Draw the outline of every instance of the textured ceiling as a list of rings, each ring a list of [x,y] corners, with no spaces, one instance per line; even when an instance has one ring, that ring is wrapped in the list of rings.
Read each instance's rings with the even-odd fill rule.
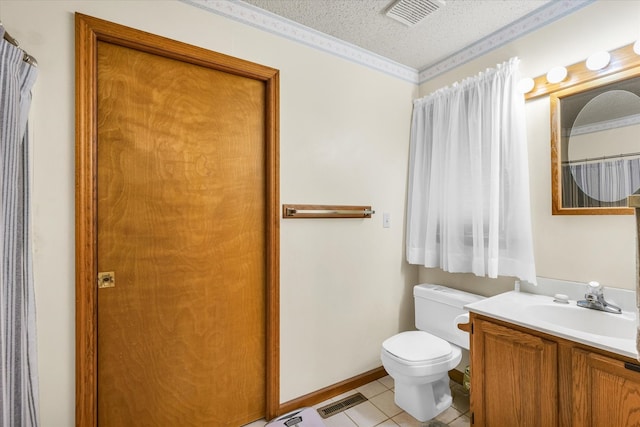
[[[488,36],[550,2],[552,0],[447,0],[444,5],[413,27],[409,27],[384,15],[393,0],[243,0],[244,2],[352,44],[404,65],[420,70],[430,67],[457,52]]]

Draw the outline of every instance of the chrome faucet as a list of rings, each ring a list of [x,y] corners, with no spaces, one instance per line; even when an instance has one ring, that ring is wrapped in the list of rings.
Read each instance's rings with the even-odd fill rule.
[[[585,296],[585,300],[581,300],[577,301],[577,305],[581,307],[588,308],[611,313],[621,314],[622,311],[620,307],[614,305],[605,301],[603,293],[604,287],[597,282],[592,281],[588,283]]]

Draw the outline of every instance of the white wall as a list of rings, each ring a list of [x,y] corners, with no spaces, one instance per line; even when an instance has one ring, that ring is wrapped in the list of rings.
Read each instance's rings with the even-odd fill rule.
[[[69,426],[74,424],[74,96],[74,11],[80,12],[262,64],[281,70],[281,203],[371,204],[377,212],[372,220],[282,220],[281,228],[281,398],[284,402],[379,366],[380,341],[396,332],[413,327],[411,288],[418,280],[439,282],[490,296],[512,286],[512,278],[491,280],[420,269],[405,264],[403,236],[411,100],[418,95],[414,85],[177,1],[92,1],[0,0],[0,19],[11,34],[38,60],[40,70],[31,111],[33,153],[35,266],[42,421],[44,426]],[[551,216],[550,198],[550,155],[549,106],[547,97],[527,102],[532,214],[538,275],[578,281],[598,280],[606,285],[633,289],[635,277],[634,221],[631,216]],[[421,96],[517,55],[521,58],[523,75],[535,76],[545,73],[551,66],[576,63],[599,49],[614,49],[637,38],[640,27],[640,2],[600,1],[420,86]],[[392,228],[382,229],[382,212],[391,213]]]
[[[635,224],[633,216],[597,216],[551,215],[550,128],[550,111],[548,96],[526,102],[528,136],[531,202],[537,276],[585,282],[595,280],[607,286],[630,289],[635,289]],[[520,57],[522,76],[537,77],[556,65],[569,65],[584,60],[591,54],[600,50],[611,50],[633,42],[640,34],[640,1],[597,1],[597,2],[447,73],[421,85],[420,96],[424,96],[437,89],[501,63],[513,56]],[[502,278],[497,280],[479,279],[472,275],[447,274],[439,270],[420,268],[420,281],[444,283],[484,295],[492,295],[513,287],[513,278]]]
[[[411,287],[417,280],[417,268],[405,265],[403,249],[404,212],[411,100],[417,96],[417,86],[177,1],[94,1],[0,0],[0,18],[9,32],[39,61],[39,76],[34,91],[31,115],[34,172],[33,185],[36,296],[37,300],[41,411],[43,426],[70,426],[74,424],[74,306],[74,11],[79,12],[280,69],[281,73],[281,203],[371,204],[377,213],[370,220],[282,220],[281,228],[281,402],[287,401],[379,366],[380,343],[391,334],[413,327]],[[391,213],[392,228],[382,228],[382,212]]]

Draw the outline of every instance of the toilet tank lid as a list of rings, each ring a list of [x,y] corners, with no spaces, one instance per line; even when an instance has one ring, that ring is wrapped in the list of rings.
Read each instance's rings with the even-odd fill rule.
[[[461,308],[468,304],[484,299],[485,297],[445,286],[425,283],[414,286],[414,297],[419,298],[417,297],[425,298],[453,306]]]

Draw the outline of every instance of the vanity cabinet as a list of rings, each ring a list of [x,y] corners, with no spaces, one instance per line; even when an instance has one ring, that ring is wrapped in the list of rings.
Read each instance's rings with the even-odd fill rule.
[[[573,405],[573,426],[640,426],[640,373],[633,369],[640,369],[637,364],[629,364],[625,366],[625,362],[609,357],[580,349],[572,349]]]
[[[507,426],[527,427],[531,426],[548,427],[560,426],[601,427],[613,427],[640,426],[640,367],[636,361],[571,341],[479,315],[471,312],[468,328],[471,333],[471,408],[472,426],[502,427]]]
[[[550,427],[557,426],[557,344],[553,342],[525,332],[516,330],[488,321],[476,319],[473,323],[471,371],[472,388],[471,399],[474,426],[539,426]]]

